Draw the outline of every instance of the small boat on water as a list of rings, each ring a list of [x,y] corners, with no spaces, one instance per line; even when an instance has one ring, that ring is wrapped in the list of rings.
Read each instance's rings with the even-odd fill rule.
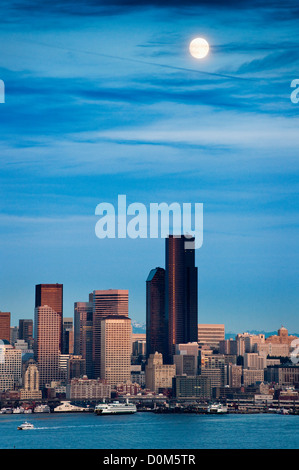
[[[125,403],[121,403],[117,401],[116,402],[108,403],[104,403],[96,405],[94,412],[98,415],[105,415],[128,414],[132,414],[137,412],[137,408],[136,405],[127,401]]]
[[[208,410],[207,410],[209,414],[225,414],[228,412],[228,408],[222,404],[220,403],[214,403],[210,405],[209,404]]]
[[[28,422],[25,422],[19,426],[18,427],[17,429],[20,430],[27,430],[34,429],[34,425]]]

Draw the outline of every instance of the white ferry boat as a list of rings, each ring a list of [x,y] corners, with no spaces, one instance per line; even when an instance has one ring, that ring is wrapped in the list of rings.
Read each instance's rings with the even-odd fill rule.
[[[13,409],[11,408],[2,408],[1,410],[1,414],[11,414],[13,413]]]
[[[121,403],[117,401],[116,402],[108,403],[104,403],[96,405],[94,412],[98,415],[106,415],[127,414],[132,414],[137,412],[137,410],[136,405],[127,401],[125,403]]]
[[[24,413],[24,408],[22,407],[18,407],[13,409],[13,414],[19,414]]]
[[[228,412],[228,408],[220,403],[214,403],[210,405],[209,405],[208,409],[208,413],[213,414],[225,414]]]
[[[60,405],[55,408],[54,407],[54,412],[63,412],[61,413],[68,412],[83,412],[88,411],[88,408],[85,408],[73,405],[70,402],[66,401],[62,401]]]
[[[22,425],[18,426],[18,428],[16,429],[21,430],[27,430],[34,429],[34,425],[28,422],[24,422]]]
[[[50,411],[51,411],[49,406],[47,405],[43,405],[44,404],[40,405],[37,405],[34,409],[34,413],[50,413]]]

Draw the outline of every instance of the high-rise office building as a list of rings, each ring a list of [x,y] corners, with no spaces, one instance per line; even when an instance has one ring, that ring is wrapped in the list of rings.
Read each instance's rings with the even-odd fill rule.
[[[59,362],[61,338],[61,315],[49,306],[46,305],[35,308],[34,333],[34,337],[35,359],[37,362],[40,375],[40,382],[41,386],[51,383],[51,381],[59,380]]]
[[[173,362],[176,366],[176,375],[181,375],[186,374],[192,376],[196,376],[198,373],[198,355],[199,351],[197,342],[192,342],[194,343],[179,344],[175,346],[175,355],[173,355]]]
[[[60,337],[59,348],[62,353],[63,337],[63,285],[57,283],[55,284],[42,284],[36,285],[35,296],[35,308],[42,307],[46,305],[51,308],[59,315],[60,319]]]
[[[157,393],[161,391],[166,388],[172,388],[172,379],[176,374],[176,364],[163,364],[163,358],[161,353],[156,352],[150,355],[145,370],[146,388]]]
[[[131,363],[132,341],[132,332],[131,319],[126,316],[120,315],[111,315],[101,319],[101,339],[100,343],[101,347],[100,357],[101,361],[101,365],[100,369],[101,375],[101,379],[106,379],[111,386],[114,387],[118,384],[131,380]]]
[[[74,350],[74,335],[73,322],[73,318],[65,318],[67,317],[63,318],[63,349],[62,353],[65,354],[73,354]]]
[[[0,340],[5,340],[9,342],[10,342],[10,312],[1,312],[0,310]]]
[[[19,339],[23,340],[28,343],[29,348],[31,348],[33,344],[33,320],[31,319],[20,319],[19,322]]]
[[[92,302],[75,302],[74,307],[74,355],[81,355],[84,360],[85,358],[86,368],[86,374],[88,378],[93,377],[92,351],[93,337],[93,306]]]
[[[166,276],[165,283],[166,303],[165,305],[168,324],[168,352],[170,356],[174,354],[175,345],[181,343],[185,343],[197,341],[198,303],[197,272],[197,267],[195,267],[195,248],[190,248],[190,244],[194,243],[194,238],[190,238],[185,236],[176,236],[170,235],[166,240]]]
[[[225,339],[225,324],[198,324],[198,338],[197,340],[200,346],[209,346],[213,348],[219,348],[219,343]]]
[[[38,368],[36,363],[31,358],[26,365],[26,369],[23,376],[24,376],[23,386],[24,388],[20,390],[20,398],[23,400],[29,399],[32,400],[40,400],[42,397],[42,393],[39,387],[39,373]]]
[[[104,378],[101,374],[101,320],[106,317],[112,315],[116,315],[128,317],[128,290],[122,290],[111,289],[107,290],[96,290],[92,292],[93,308],[93,376],[95,379],[100,378]]]
[[[165,359],[168,352],[168,346],[167,341],[168,335],[168,331],[165,312],[165,269],[158,267],[151,270],[146,282],[146,334],[147,358],[151,354],[158,352],[162,354]]]
[[[5,344],[1,345],[0,358],[0,390],[3,391],[9,390],[13,390],[18,387],[21,383],[22,361],[22,351],[18,349],[13,348],[5,339],[3,343]]]

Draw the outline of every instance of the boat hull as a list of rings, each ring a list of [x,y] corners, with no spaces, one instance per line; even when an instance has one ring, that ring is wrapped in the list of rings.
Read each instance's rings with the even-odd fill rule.
[[[120,415],[133,414],[137,412],[135,411],[111,411],[101,410],[97,410],[94,412],[98,415]]]

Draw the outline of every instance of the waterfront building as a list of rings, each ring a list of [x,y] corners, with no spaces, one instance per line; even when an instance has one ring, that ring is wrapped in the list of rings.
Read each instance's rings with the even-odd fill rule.
[[[105,379],[114,387],[118,383],[130,381],[131,377],[131,363],[132,341],[131,337],[132,331],[131,319],[124,315],[110,315],[101,319],[100,329],[101,333],[100,344],[100,356],[101,360],[100,369],[101,374],[100,378]]]
[[[161,353],[155,352],[155,354],[151,354],[148,359],[148,362],[145,369],[146,388],[154,392],[158,393],[159,389],[170,388],[172,387],[172,379],[176,374],[176,368],[175,364],[163,364],[163,357]]]
[[[10,312],[4,312],[0,311],[0,340],[5,340],[9,342],[11,341],[10,334],[10,324],[11,316]]]
[[[66,387],[66,399],[71,400],[94,400],[111,399],[111,386],[107,380],[99,379],[88,379],[86,375],[81,378],[73,378],[70,383]]]
[[[219,348],[219,343],[225,339],[225,324],[198,324],[198,335],[197,340],[200,347],[204,346],[211,347],[215,349]]]
[[[116,389],[118,395],[123,395],[121,396],[130,395],[136,395],[141,392],[141,388],[140,384],[129,381],[122,383],[118,383],[115,388],[115,391]]]
[[[173,377],[172,381],[173,397],[179,399],[190,399],[190,398],[207,400],[211,399],[212,395],[211,382],[210,378],[196,375],[194,376],[177,376]]]

